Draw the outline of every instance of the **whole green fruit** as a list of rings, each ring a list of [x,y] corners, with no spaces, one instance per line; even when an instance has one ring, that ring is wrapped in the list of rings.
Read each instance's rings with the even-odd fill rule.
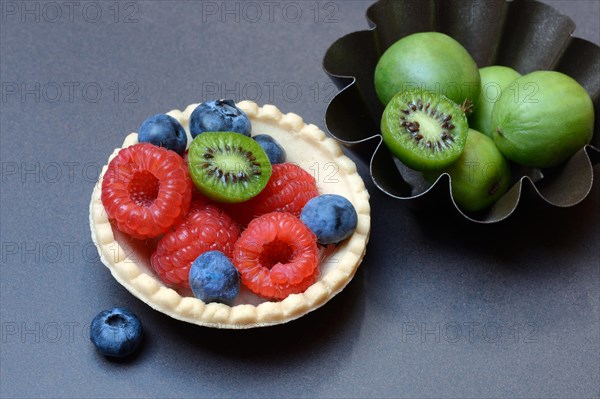
[[[502,66],[489,66],[479,70],[481,81],[481,90],[477,106],[469,117],[469,123],[470,127],[492,138],[491,120],[494,105],[508,85],[522,75],[510,67]]]
[[[451,177],[452,196],[461,209],[469,211],[477,211],[487,208],[501,197],[508,189],[511,177],[510,169],[507,161],[497,148],[491,138],[473,129],[469,129],[466,144],[463,152],[456,162],[446,169],[435,172],[424,172],[424,177],[432,182],[442,173],[447,172]]]
[[[594,110],[592,100],[584,88],[573,79],[566,75],[555,71],[538,71],[523,76],[511,83],[494,106],[492,116],[493,139],[501,152],[509,159],[522,165],[540,168],[552,167],[563,163],[582,147],[590,142],[593,135],[594,121]]]
[[[432,91],[445,96],[460,105],[468,98],[475,107],[480,93],[480,78],[477,66],[473,59],[464,47],[450,36],[436,32],[423,32],[413,34],[400,39],[388,49],[384,53],[379,60],[375,70],[374,78],[376,91],[381,102],[385,105],[399,92],[414,89],[420,89]]]

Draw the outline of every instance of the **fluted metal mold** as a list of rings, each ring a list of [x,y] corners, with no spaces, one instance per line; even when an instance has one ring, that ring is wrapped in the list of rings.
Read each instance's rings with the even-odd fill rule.
[[[370,165],[370,171],[374,184],[383,192],[394,198],[409,201],[417,206],[443,201],[453,205],[457,212],[469,220],[478,223],[494,223],[507,218],[513,213],[527,191],[536,194],[525,196],[527,201],[541,200],[556,207],[570,207],[582,201],[590,192],[594,179],[593,166],[600,161],[600,136],[598,119],[600,98],[600,47],[593,43],[572,36],[576,26],[573,21],[547,4],[529,0],[380,0],[368,8],[366,15],[371,29],[351,33],[339,39],[328,48],[323,63],[324,69],[340,90],[327,107],[325,118],[326,127],[332,136],[347,146]],[[515,167],[516,181],[506,194],[489,209],[479,212],[463,212],[452,199],[449,176],[445,173],[432,185],[425,184],[420,175],[405,167],[396,160],[382,143],[379,126],[383,108],[376,94],[373,79],[375,67],[381,54],[397,40],[410,34],[424,31],[439,31],[452,36],[468,50],[480,67],[496,64],[510,66],[522,74],[537,70],[556,70],[572,76],[588,91],[594,103],[596,118],[592,142],[580,150],[562,166],[549,170],[534,170]]]

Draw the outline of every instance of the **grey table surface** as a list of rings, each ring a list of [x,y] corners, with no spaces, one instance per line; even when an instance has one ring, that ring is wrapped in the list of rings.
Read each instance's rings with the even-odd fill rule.
[[[364,14],[371,1],[214,2],[174,1],[127,1],[27,2],[2,0],[0,28],[1,132],[0,236],[1,340],[0,396],[5,397],[445,397],[600,397],[600,192],[598,183],[585,201],[572,209],[522,209],[507,221],[495,226],[458,225],[428,219],[378,192],[368,178],[368,167],[359,161],[359,169],[371,194],[372,236],[364,262],[350,285],[323,308],[285,326],[247,331],[220,331],[181,323],[152,310],[121,287],[99,261],[89,234],[88,203],[99,169],[113,149],[149,115],[216,97],[249,98],[297,113],[322,127],[327,102],[336,90],[322,70],[321,61],[328,46],[341,35],[368,27]],[[87,337],[89,321],[100,311],[113,305],[127,306],[141,317],[147,333],[143,350],[130,362],[111,362],[98,355]],[[548,1],[577,22],[576,35],[599,44],[599,1]]]

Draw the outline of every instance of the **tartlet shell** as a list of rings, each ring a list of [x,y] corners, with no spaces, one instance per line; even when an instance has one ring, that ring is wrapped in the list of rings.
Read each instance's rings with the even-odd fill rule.
[[[338,246],[322,263],[321,274],[316,282],[303,293],[291,295],[282,301],[257,303],[256,297],[251,294],[245,294],[251,303],[230,306],[216,303],[206,304],[199,299],[188,296],[164,285],[153,272],[149,264],[150,250],[143,242],[132,239],[121,233],[110,223],[101,201],[102,178],[107,168],[106,164],[93,191],[90,206],[90,224],[92,238],[99,252],[102,263],[107,266],[115,279],[135,296],[156,310],[181,321],[214,328],[243,329],[281,324],[298,318],[320,307],[341,291],[352,279],[364,256],[370,232],[370,212],[369,195],[353,161],[346,157],[336,141],[326,136],[317,126],[305,123],[301,117],[292,113],[284,114],[273,105],[259,106],[252,102],[244,101],[236,105],[246,112],[252,123],[253,134],[265,133],[273,135],[286,149],[288,161],[297,163],[307,170],[319,171],[316,177],[320,193],[335,193],[346,196],[355,206],[358,216],[358,225],[354,234]],[[174,110],[167,113],[179,121],[189,136],[189,117],[198,104],[192,104],[183,111]],[[137,133],[131,133],[124,141],[123,148],[137,143]],[[118,147],[109,158],[109,162],[119,152]]]

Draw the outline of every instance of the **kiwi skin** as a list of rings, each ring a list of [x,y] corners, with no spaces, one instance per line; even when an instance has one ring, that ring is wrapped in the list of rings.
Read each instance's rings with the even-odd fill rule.
[[[448,173],[451,178],[451,188],[453,199],[460,208],[466,211],[479,211],[488,207],[498,200],[507,190],[510,184],[511,176],[509,164],[497,148],[491,138],[473,129],[469,129],[468,135],[464,151],[456,162],[444,170],[423,172],[426,181],[433,182],[443,173]]]
[[[505,90],[493,108],[492,117],[493,138],[500,151],[509,159],[522,165],[539,168],[547,168],[556,166],[564,162],[592,140],[594,125],[594,108],[590,96],[582,86],[569,76],[556,71],[537,71],[523,76],[510,84],[515,90]]]
[[[464,148],[468,130],[468,123],[464,112],[458,105],[442,95],[422,90],[409,90],[398,94],[389,102],[384,111],[381,121],[381,130],[384,143],[396,158],[410,168],[416,170],[435,170],[449,166],[458,159]],[[420,123],[420,129],[414,132],[401,124],[408,121],[416,121]],[[433,144],[433,148],[428,148],[423,145],[429,141]],[[445,133],[451,138],[443,141],[441,136]],[[423,137],[416,141],[417,134]]]
[[[480,92],[480,76],[476,63],[464,47],[458,42],[449,36],[438,32],[420,32],[405,37],[399,40],[386,50],[377,63],[374,76],[374,81],[377,94],[383,105],[387,105],[394,95],[401,91],[413,89],[422,89],[432,91],[444,95],[458,104],[462,104],[467,99],[476,107]]]
[[[507,90],[511,83],[522,75],[510,67],[496,65],[479,69],[481,80],[481,90],[478,103],[473,112],[468,118],[469,122],[469,126],[473,129],[492,137],[491,120],[494,105],[501,95],[503,91]]]

